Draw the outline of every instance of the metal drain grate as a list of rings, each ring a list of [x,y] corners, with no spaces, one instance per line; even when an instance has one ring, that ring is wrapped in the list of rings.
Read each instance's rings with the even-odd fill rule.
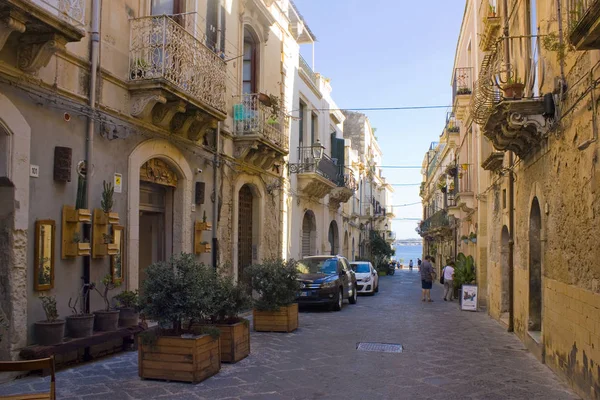
[[[398,344],[379,343],[373,342],[358,342],[356,349],[360,351],[376,352],[393,353],[402,353],[403,349],[402,345]]]

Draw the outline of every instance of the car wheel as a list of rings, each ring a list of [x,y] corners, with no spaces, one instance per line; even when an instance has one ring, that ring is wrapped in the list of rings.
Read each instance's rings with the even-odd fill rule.
[[[357,291],[356,287],[353,287],[353,293],[351,297],[349,299],[349,303],[352,304],[356,304],[357,302]]]
[[[335,311],[339,311],[342,309],[343,301],[343,294],[342,289],[341,287],[338,291],[337,296],[337,300],[333,305],[333,310]]]

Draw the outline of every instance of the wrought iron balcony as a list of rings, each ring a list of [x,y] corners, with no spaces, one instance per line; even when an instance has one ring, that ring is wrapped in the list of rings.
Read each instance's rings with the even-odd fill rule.
[[[331,208],[337,209],[341,203],[345,203],[349,201],[358,188],[358,186],[352,170],[344,166],[337,166],[338,170],[337,187],[331,191],[329,201]]]
[[[587,50],[600,49],[600,0],[571,0],[567,2],[567,9],[570,31],[569,42],[579,50]]]
[[[460,68],[455,68],[453,79],[453,109],[455,114],[458,119],[464,120],[467,113],[471,95],[473,91],[473,68],[469,67],[464,67]]]
[[[538,55],[538,37],[510,37],[495,44],[494,50],[485,56],[480,74],[471,103],[471,115],[474,122],[482,126],[484,135],[491,141],[495,149],[502,151],[511,150],[521,158],[525,158],[541,145],[547,134],[554,112],[554,106],[551,95],[545,106],[544,99],[539,97],[538,89],[542,83],[543,75],[538,72],[543,69],[543,58]],[[512,57],[513,63],[506,63],[503,50],[507,43],[514,54],[526,54],[526,56]]]
[[[286,127],[286,114],[282,111],[279,99],[270,98],[260,101],[263,95],[259,94],[245,94],[240,97],[241,102],[234,105],[233,112],[233,119],[234,121],[233,132],[236,137],[243,137],[254,136],[278,149],[283,153],[287,154],[289,147],[289,138]]]
[[[446,117],[445,132],[449,135],[456,134],[460,134],[460,130],[461,126],[460,120],[458,120],[453,112],[448,112]]]
[[[319,91],[319,79],[318,74],[315,73],[306,61],[301,55],[299,58],[299,69],[301,73],[305,75],[305,76],[313,87],[314,90]]]
[[[331,157],[323,153],[323,147],[317,142],[317,146],[304,146],[298,147],[298,162],[290,164],[290,172],[298,174],[299,187],[302,192],[310,197],[322,198],[331,193],[333,189],[337,188],[340,181],[340,169]],[[320,154],[318,148],[321,148]]]
[[[492,144],[487,138],[483,138],[482,145],[482,158],[481,167],[485,170],[496,172],[500,171],[503,168],[504,152],[498,151],[494,149]]]
[[[133,92],[132,115],[143,119],[148,118],[155,124],[177,134],[186,135],[192,140],[200,140],[206,130],[216,128],[216,120],[224,120],[226,116],[226,64],[218,55],[207,47],[177,21],[168,15],[142,17],[131,20],[130,31],[129,74],[130,88]]]
[[[439,234],[447,234],[451,230],[451,226],[450,219],[446,210],[439,210],[432,215],[428,218],[422,221],[417,229],[417,231],[421,237],[430,236],[435,236]]]
[[[19,36],[19,44],[15,49],[17,53],[17,66],[24,71],[32,73],[47,65],[54,53],[59,50],[64,50],[67,43],[80,41],[85,34],[85,0],[1,0],[0,5],[0,51],[4,47],[9,36],[15,31]]]

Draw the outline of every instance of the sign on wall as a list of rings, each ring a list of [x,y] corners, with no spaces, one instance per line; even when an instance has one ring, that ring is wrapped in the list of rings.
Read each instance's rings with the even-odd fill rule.
[[[461,310],[472,311],[477,311],[478,297],[478,287],[475,285],[462,285],[461,302]]]
[[[114,176],[114,192],[117,193],[122,193],[122,175],[119,173],[115,173]]]

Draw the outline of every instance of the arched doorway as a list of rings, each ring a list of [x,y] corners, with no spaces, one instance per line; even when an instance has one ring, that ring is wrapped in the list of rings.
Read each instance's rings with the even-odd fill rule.
[[[338,227],[336,221],[332,221],[330,224],[329,228],[328,239],[330,246],[330,254],[333,255],[337,255],[339,252],[339,236]]]
[[[139,250],[138,261],[140,287],[146,276],[146,268],[151,264],[162,261],[166,261],[173,253],[173,230],[168,228],[173,226],[173,216],[174,194],[178,184],[179,177],[167,162],[157,158],[151,158],[140,167],[139,198]]]
[[[501,236],[501,258],[500,273],[501,285],[500,313],[507,313],[509,310],[509,304],[510,300],[509,295],[509,282],[510,278],[509,271],[509,245],[510,235],[507,227],[503,225]]]
[[[350,256],[349,241],[349,236],[348,231],[345,231],[344,235],[343,246],[343,256],[347,258],[349,260],[351,260]]]
[[[316,251],[316,219],[314,214],[310,209],[304,214],[302,226],[301,245],[301,256],[303,257],[313,255],[315,255]]]
[[[246,184],[241,187],[238,196],[238,267],[237,271],[239,280],[243,281],[245,277],[244,270],[252,264],[254,258],[253,251],[254,213],[254,196],[250,185]]]
[[[542,264],[541,233],[541,213],[538,199],[535,197],[532,203],[529,224],[529,316],[528,327],[529,331],[541,331],[542,323]]]

